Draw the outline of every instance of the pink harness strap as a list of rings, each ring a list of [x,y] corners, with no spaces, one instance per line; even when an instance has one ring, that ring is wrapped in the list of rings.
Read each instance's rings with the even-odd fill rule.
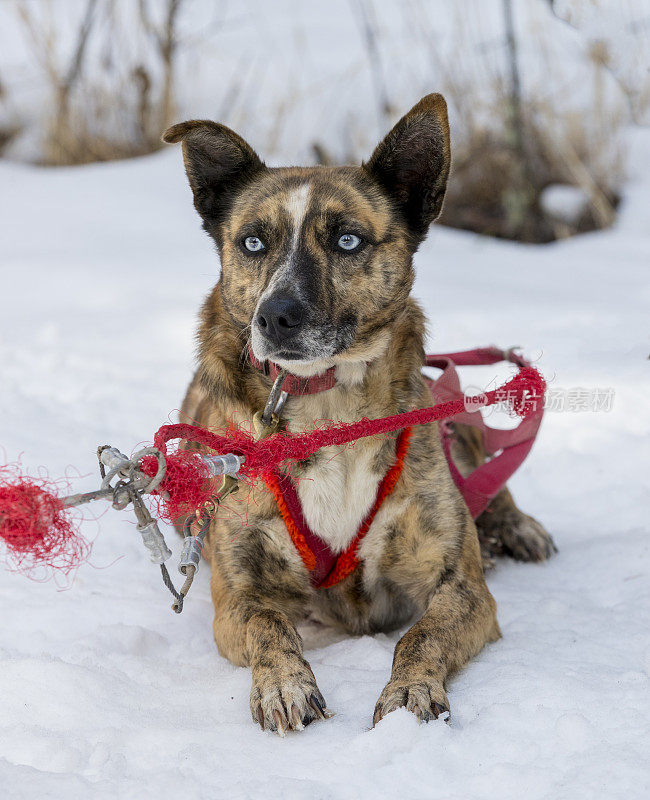
[[[486,425],[480,411],[466,411],[456,416],[457,422],[477,427],[482,432],[485,449],[491,458],[466,477],[462,476],[454,462],[451,452],[454,428],[447,421],[441,422],[439,429],[444,451],[448,461],[451,474],[475,520],[487,507],[490,502],[505,485],[530,452],[543,417],[543,397],[536,398],[535,408],[529,416],[522,420],[516,428],[509,430],[496,429]],[[454,353],[427,355],[425,365],[442,369],[442,375],[436,380],[426,378],[436,402],[444,402],[464,397],[455,366],[467,366],[490,365],[506,360],[521,368],[530,366],[529,362],[512,349],[503,351],[495,347],[489,347]]]

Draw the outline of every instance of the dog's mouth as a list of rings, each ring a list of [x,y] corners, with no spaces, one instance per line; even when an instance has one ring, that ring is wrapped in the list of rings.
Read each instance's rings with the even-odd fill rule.
[[[348,323],[338,326],[328,323],[302,325],[292,335],[282,337],[278,342],[278,337],[266,330],[255,319],[251,325],[251,347],[255,358],[261,361],[272,361],[285,369],[304,371],[308,373],[332,366],[337,356],[342,353],[354,342],[354,327]]]
[[[272,359],[277,362],[281,361],[290,362],[298,362],[309,363],[317,359],[309,356],[301,350],[290,350],[282,349],[273,354]]]
[[[337,352],[336,340],[332,341],[331,332],[315,328],[305,329],[295,333],[291,342],[283,343],[274,342],[254,321],[251,327],[252,331],[251,344],[253,353],[258,360],[263,361],[269,360],[286,367],[301,366],[307,367],[311,365],[333,357]]]

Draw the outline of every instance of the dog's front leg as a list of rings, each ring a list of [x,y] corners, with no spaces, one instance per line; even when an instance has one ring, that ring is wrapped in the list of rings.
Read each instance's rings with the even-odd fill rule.
[[[410,628],[398,642],[395,649],[391,677],[381,694],[375,708],[373,724],[377,723],[388,713],[403,705],[421,721],[427,722],[440,716],[448,718],[449,708],[445,687],[447,677],[465,664],[482,649],[487,642],[496,640],[500,635],[496,614],[496,604],[489,592],[483,578],[477,541],[466,541],[464,549],[472,552],[463,555],[457,569],[439,576],[436,585],[428,599],[422,618]]]
[[[301,730],[312,721],[326,716],[326,705],[309,664],[304,658],[301,638],[287,614],[278,609],[279,596],[271,598],[258,588],[250,587],[233,593],[219,566],[215,562],[212,575],[212,594],[215,611],[213,627],[216,644],[221,654],[235,664],[252,667],[252,685],[250,697],[250,707],[253,720],[263,728],[275,731],[282,735],[288,729]],[[286,595],[298,590],[297,586],[285,587]],[[284,580],[291,581],[291,575],[285,569]],[[261,581],[269,587],[269,582]]]

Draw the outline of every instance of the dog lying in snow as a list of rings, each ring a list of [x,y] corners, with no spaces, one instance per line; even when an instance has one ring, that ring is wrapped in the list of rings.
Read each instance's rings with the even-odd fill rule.
[[[281,424],[291,431],[310,429],[317,420],[351,421],[381,417],[433,404],[422,376],[424,314],[409,294],[414,280],[413,256],[442,207],[450,164],[450,143],[446,104],[439,94],[426,96],[401,119],[361,167],[267,168],[250,146],[232,130],[211,121],[185,121],[166,130],[164,141],[182,143],[186,172],[204,228],[217,244],[223,273],[202,308],[199,336],[199,366],[182,406],[182,418],[212,429],[250,420],[265,404],[273,382],[269,364],[286,369],[299,389],[288,397]],[[518,509],[505,488],[475,524],[451,478],[435,424],[414,427],[408,441],[398,435],[364,438],[350,448],[323,448],[297,467],[291,496],[275,493],[264,483],[254,486],[244,523],[235,497],[229,498],[212,526],[206,543],[212,567],[215,641],[222,656],[252,669],[251,714],[261,726],[283,734],[327,715],[325,700],[304,654],[295,623],[309,617],[357,635],[392,630],[414,621],[395,647],[392,673],[374,709],[374,723],[403,705],[424,722],[448,714],[446,678],[500,635],[495,603],[484,581],[479,537],[495,549],[526,561],[548,558],[554,543],[541,525]],[[308,531],[334,559],[353,545],[360,527],[375,504],[385,474],[399,468],[399,479],[377,511],[358,549],[359,567],[334,584],[311,572],[298,549],[287,504],[293,503],[297,527]],[[468,471],[484,461],[485,454],[474,430],[458,426],[454,457]]]

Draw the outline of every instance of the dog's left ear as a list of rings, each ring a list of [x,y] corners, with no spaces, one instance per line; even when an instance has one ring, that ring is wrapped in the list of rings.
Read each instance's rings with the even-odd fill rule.
[[[413,107],[394,127],[378,146],[364,167],[387,191],[403,214],[410,228],[420,239],[424,237],[430,224],[438,217],[441,211],[450,167],[450,136],[446,102],[441,94],[429,94]]]

